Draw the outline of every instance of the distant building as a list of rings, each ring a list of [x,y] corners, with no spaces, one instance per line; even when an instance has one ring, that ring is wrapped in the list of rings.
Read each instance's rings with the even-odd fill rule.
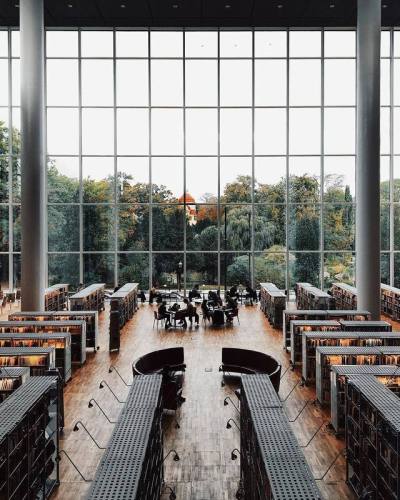
[[[186,213],[189,225],[193,226],[197,224],[197,215],[196,204],[195,200],[191,194],[187,192],[178,199],[179,203],[185,203],[186,207]]]

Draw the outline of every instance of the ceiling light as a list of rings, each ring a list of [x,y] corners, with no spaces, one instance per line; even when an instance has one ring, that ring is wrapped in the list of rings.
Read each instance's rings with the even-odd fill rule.
[[[178,4],[174,4],[171,6],[175,9],[177,9],[179,7]]]
[[[68,8],[72,8],[74,6],[70,3],[68,3],[67,6]]]
[[[382,4],[382,8],[387,8],[387,4]]]
[[[15,8],[19,8],[19,4],[15,4]]]
[[[232,8],[231,7],[231,5],[229,4],[225,4],[225,8],[228,9]]]
[[[283,7],[283,5],[282,4],[278,4],[277,7],[278,9],[282,9]]]
[[[127,6],[125,4],[121,4],[120,7],[120,8],[124,8]]]
[[[330,4],[329,6],[331,9],[336,7],[335,6],[334,4]]]

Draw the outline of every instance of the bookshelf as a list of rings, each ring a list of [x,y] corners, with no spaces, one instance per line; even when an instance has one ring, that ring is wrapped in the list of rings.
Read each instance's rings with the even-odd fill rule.
[[[296,283],[295,287],[296,297],[296,305],[297,309],[304,310],[328,310],[334,308],[334,302],[331,296],[327,293],[308,283]]]
[[[307,462],[290,426],[282,404],[273,387],[267,375],[242,375],[241,380],[240,413],[241,483],[241,492],[246,500],[261,500],[302,498],[310,500],[314,500],[322,498]]]
[[[369,311],[361,310],[337,310],[333,309],[326,312],[327,319],[351,321],[371,321],[371,314]]]
[[[161,425],[163,408],[162,401],[162,374],[135,376],[133,383],[118,421],[115,426],[108,445],[97,469],[96,474],[87,498],[89,500],[108,500],[114,498],[137,500],[160,500],[163,481],[163,435]]]
[[[330,332],[340,330],[340,323],[332,320],[295,320],[290,322],[290,332],[291,336],[290,345],[290,361],[293,367],[301,365],[302,361],[302,337],[305,332],[318,331],[323,331]]]
[[[310,332],[303,334],[302,341],[302,376],[305,383],[308,384],[315,383],[315,372],[316,348],[324,346],[333,346],[348,347],[352,346],[367,347],[392,346],[400,346],[400,332],[341,332]]]
[[[104,311],[104,305],[105,283],[96,283],[98,284],[93,284],[81,290],[70,297],[70,311],[97,311],[99,312]]]
[[[377,500],[400,499],[400,399],[374,377],[368,376],[359,376],[349,379],[346,388],[346,429],[345,433],[346,445],[346,476],[347,480],[359,498],[366,492],[370,492],[369,497]]]
[[[0,333],[41,333],[45,334],[50,333],[54,333],[67,332],[71,334],[71,360],[72,364],[83,365],[86,360],[86,325],[85,321],[66,321],[62,320],[54,321],[39,321],[0,321]]]
[[[335,309],[347,310],[345,309],[353,310],[357,309],[357,291],[355,287],[344,283],[333,283],[331,289],[332,296],[335,302]]]
[[[58,377],[47,376],[30,378],[7,398],[0,406],[0,498],[5,500],[18,499],[48,499],[59,484],[59,469],[57,461],[59,446],[59,426],[61,407],[58,397],[59,393]]]
[[[68,309],[68,298],[69,284],[56,284],[52,286],[45,289],[45,311],[55,311]]]
[[[93,348],[95,352],[98,348],[98,337],[99,333],[98,324],[98,311],[42,311],[37,312],[16,312],[8,315],[8,320],[11,321],[69,321],[86,321],[86,348]]]
[[[55,366],[59,371],[61,377],[65,384],[67,382],[71,379],[72,374],[71,359],[71,334],[68,332],[62,332],[58,333],[49,333],[45,334],[31,333],[0,333],[0,347],[53,347],[55,350]]]
[[[263,312],[270,322],[275,328],[282,328],[282,314],[285,309],[286,305],[286,297],[285,293],[278,289],[274,283],[260,283],[260,307]]]
[[[396,320],[400,320],[400,289],[395,287],[390,286],[385,284],[381,284],[381,312]]]
[[[331,424],[337,434],[343,434],[345,430],[345,406],[346,386],[348,379],[357,376],[375,376],[379,382],[384,383],[391,391],[398,393],[400,381],[400,371],[397,366],[379,365],[353,365],[343,366],[334,364],[331,368]]]
[[[392,331],[392,325],[385,321],[354,321],[340,320],[341,327],[343,331],[360,331],[379,332]]]
[[[0,404],[9,396],[19,387],[28,380],[30,376],[30,372],[29,368],[25,367],[16,367],[12,368],[0,369]]]
[[[298,320],[326,320],[326,310],[285,310],[283,312],[283,348],[286,352],[290,350],[291,333],[291,321]]]
[[[55,349],[48,347],[0,347],[0,367],[30,367],[30,374],[33,376],[43,375],[47,370],[55,368]]]
[[[110,311],[109,340],[109,351],[119,350],[120,344],[120,330],[133,316],[137,309],[138,305],[138,283],[127,283],[110,297]]]

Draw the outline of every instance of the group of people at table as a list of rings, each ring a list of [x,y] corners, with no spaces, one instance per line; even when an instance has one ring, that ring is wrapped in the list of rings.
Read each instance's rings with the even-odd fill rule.
[[[187,317],[192,326],[194,320],[197,326],[199,323],[199,315],[197,312],[196,299],[201,300],[201,310],[204,320],[210,322],[214,325],[232,324],[234,318],[238,316],[238,302],[240,295],[236,286],[232,286],[230,290],[225,292],[225,303],[224,305],[219,290],[215,291],[211,290],[208,293],[207,298],[199,292],[199,285],[195,285],[193,289],[189,292],[188,297],[183,299],[184,307],[181,309],[179,304],[175,303],[168,309],[165,299],[160,301],[157,315],[159,320],[165,320],[165,328],[169,328],[173,326],[180,326],[187,329]],[[253,300],[257,300],[256,292],[249,286],[246,289],[246,297],[253,305]]]

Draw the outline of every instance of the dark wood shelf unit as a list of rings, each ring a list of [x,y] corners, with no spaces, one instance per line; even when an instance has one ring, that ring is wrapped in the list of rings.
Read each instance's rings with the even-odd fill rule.
[[[267,375],[243,375],[241,379],[240,411],[241,471],[240,491],[246,500],[282,500],[298,498],[313,500],[322,498],[307,462],[290,426],[282,404]]]
[[[395,287],[390,286],[385,284],[381,284],[381,312],[387,315],[395,320],[400,320],[400,289]]]
[[[30,378],[7,398],[0,406],[0,498],[4,500],[19,499],[34,499],[41,500],[48,499],[59,484],[59,468],[57,458],[59,451],[59,426],[61,411],[61,407],[59,399],[59,378],[51,376],[40,376]]]
[[[327,293],[308,283],[295,283],[296,303],[296,308],[302,310],[328,310],[334,308],[334,301],[331,296]]]
[[[67,332],[71,334],[71,360],[72,364],[83,365],[86,360],[86,321],[74,321],[70,320],[66,321],[62,320],[54,321],[39,321],[0,321],[0,333],[40,333],[44,334],[53,333]]]
[[[286,305],[286,296],[284,292],[279,289],[274,283],[260,283],[260,307],[274,328],[282,328],[282,314],[285,309]]]
[[[30,375],[30,371],[28,367],[15,367],[2,369],[0,366],[0,404],[15,391],[19,387],[29,379]]]
[[[55,349],[51,347],[0,347],[0,366],[5,368],[10,367],[29,367],[31,375],[34,376],[44,375],[47,370],[51,369],[55,369]]]
[[[371,312],[364,310],[343,310],[334,309],[326,311],[327,319],[337,320],[338,321],[342,320],[347,321],[371,321]]]
[[[392,331],[392,326],[389,322],[383,321],[359,321],[349,320],[351,321],[344,320],[340,320],[341,328],[344,331],[348,331],[381,332],[387,332]]]
[[[346,388],[346,478],[356,494],[359,498],[367,492],[370,499],[377,500],[400,500],[400,400],[397,396],[374,377],[368,376],[359,376],[349,379]]]
[[[45,289],[45,311],[55,311],[64,310],[68,309],[69,284],[55,284]]]
[[[110,296],[110,313],[109,336],[109,351],[119,350],[120,344],[120,332],[124,325],[132,318],[138,307],[138,283],[127,283],[117,291]]]
[[[134,500],[160,500],[163,481],[163,449],[162,416],[163,409],[162,392],[162,375],[143,375],[134,377],[133,383],[126,401],[104,454],[97,469],[96,474],[87,498],[89,500],[108,500],[115,498]]]
[[[71,357],[71,334],[68,332],[61,332],[57,333],[48,333],[44,334],[38,333],[0,333],[0,347],[53,347],[55,350],[55,366],[59,371],[61,377],[64,383],[68,382],[71,378],[72,374]]]
[[[16,312],[8,315],[8,321],[79,321],[86,321],[86,348],[93,348],[95,352],[98,348],[98,338],[99,334],[98,321],[98,311],[39,311],[35,312]]]
[[[345,283],[336,282],[332,284],[331,291],[332,296],[335,302],[335,308],[343,310],[349,309],[350,310],[357,310],[357,290],[355,287]]]
[[[363,347],[394,346],[400,346],[400,332],[327,332],[307,332],[302,335],[302,378],[306,384],[310,384],[315,383],[315,378],[316,348],[325,346],[346,347],[356,346]]]
[[[286,351],[290,351],[291,333],[291,321],[302,320],[316,320],[314,321],[326,320],[326,310],[284,310],[283,313],[283,349]]]
[[[333,428],[337,434],[343,434],[345,430],[345,408],[346,386],[349,379],[358,376],[372,376],[376,377],[378,381],[386,385],[389,389],[398,394],[400,387],[400,371],[397,366],[383,365],[333,365],[331,368],[331,423]]]
[[[93,284],[81,290],[70,297],[70,311],[97,311],[99,312],[104,311],[105,307],[104,303],[105,291],[105,283],[96,283],[98,284]]]

